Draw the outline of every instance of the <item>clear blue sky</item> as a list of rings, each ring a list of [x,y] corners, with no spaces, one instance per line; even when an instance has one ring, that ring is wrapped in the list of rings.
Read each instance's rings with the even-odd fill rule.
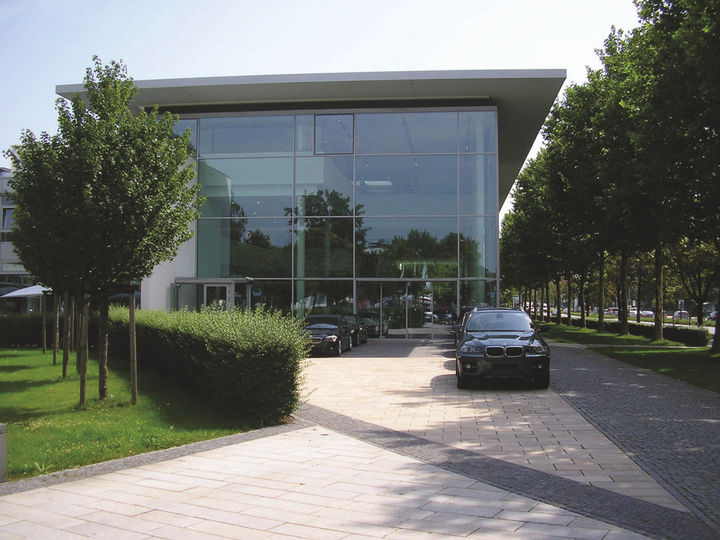
[[[476,69],[567,69],[569,82],[583,82],[587,65],[598,67],[595,49],[600,48],[612,25],[628,30],[637,25],[636,9],[630,0],[193,0],[0,0],[0,54],[2,70],[0,89],[0,151],[18,142],[22,130],[56,132],[55,84],[80,83],[94,53],[104,61],[123,59],[134,79],[293,73]],[[0,155],[0,166],[10,166],[6,157]]]

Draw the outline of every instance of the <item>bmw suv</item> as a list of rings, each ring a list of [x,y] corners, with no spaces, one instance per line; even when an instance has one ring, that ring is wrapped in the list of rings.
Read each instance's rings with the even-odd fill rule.
[[[473,379],[494,378],[525,378],[532,380],[534,388],[545,389],[549,387],[549,375],[550,353],[548,345],[539,334],[528,314],[521,310],[505,308],[475,308],[465,319],[462,326],[456,329],[458,334],[456,354],[456,375],[458,388],[466,388]]]

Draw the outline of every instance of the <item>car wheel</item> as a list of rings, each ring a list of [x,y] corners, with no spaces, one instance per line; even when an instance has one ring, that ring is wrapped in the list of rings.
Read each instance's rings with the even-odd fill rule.
[[[342,340],[339,339],[336,343],[336,347],[334,351],[334,355],[339,357],[342,353]]]
[[[468,388],[469,384],[469,381],[467,377],[460,374],[458,374],[457,379],[457,388],[460,389],[464,389]]]
[[[352,351],[353,343],[352,336],[348,341],[348,352]]]
[[[352,346],[358,346],[359,342],[359,338],[357,334],[354,334],[351,339]]]
[[[539,389],[545,389],[549,388],[549,384],[550,376],[549,372],[545,372],[538,376],[534,378],[534,388]]]

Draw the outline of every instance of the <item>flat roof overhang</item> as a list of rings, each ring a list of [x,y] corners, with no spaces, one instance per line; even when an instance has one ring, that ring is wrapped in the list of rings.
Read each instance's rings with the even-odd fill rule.
[[[348,109],[354,106],[401,107],[457,105],[491,105],[497,107],[499,130],[498,136],[500,204],[505,200],[566,77],[566,71],[561,69],[544,70],[480,70],[315,74],[218,77],[134,81],[139,91],[133,104],[138,110],[157,105],[163,109],[178,112],[236,110],[255,110],[292,109],[295,104],[299,109],[322,108],[324,103],[340,104]],[[56,93],[66,99],[85,92],[82,84],[56,86]]]

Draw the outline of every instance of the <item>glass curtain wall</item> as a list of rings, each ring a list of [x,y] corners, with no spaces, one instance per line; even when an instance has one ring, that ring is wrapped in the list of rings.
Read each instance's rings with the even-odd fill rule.
[[[198,181],[205,199],[197,228],[197,278],[253,278],[250,305],[267,304],[301,316],[310,311],[364,312],[378,319],[377,335],[420,336],[436,334],[438,326],[450,323],[463,305],[496,304],[498,281],[497,113],[493,108],[479,109],[416,111],[352,111],[312,113],[262,114],[184,118],[178,124],[178,132],[188,127],[193,131],[192,143],[197,149]]]

